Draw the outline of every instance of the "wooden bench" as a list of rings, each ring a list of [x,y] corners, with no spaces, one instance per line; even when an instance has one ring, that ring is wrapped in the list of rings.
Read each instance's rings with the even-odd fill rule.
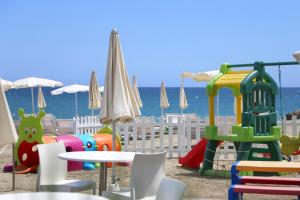
[[[242,171],[268,172],[300,172],[300,163],[298,162],[262,161],[238,161],[232,165],[231,172],[231,185],[228,191],[228,200],[237,200],[241,198],[244,193],[263,194],[280,195],[297,195],[299,200],[300,200],[300,178],[278,177],[269,177],[247,176],[239,176],[239,172]],[[261,184],[259,185],[247,185],[249,184]],[[266,185],[260,185],[264,183]]]
[[[244,176],[240,177],[241,184],[245,184],[249,183],[256,184],[270,184],[287,185],[296,185],[300,186],[300,178],[281,177],[269,177],[251,176]]]
[[[278,195],[297,195],[299,200],[300,191],[300,187],[295,186],[291,187],[283,186],[272,186],[252,185],[234,185],[229,188],[229,192],[228,196],[229,200],[240,199],[243,193],[263,194]]]

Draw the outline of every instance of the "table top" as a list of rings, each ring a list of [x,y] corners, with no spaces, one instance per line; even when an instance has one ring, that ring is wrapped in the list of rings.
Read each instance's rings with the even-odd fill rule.
[[[128,162],[133,161],[135,154],[134,152],[112,151],[77,151],[73,152],[60,153],[58,156],[58,157],[65,160],[80,161],[99,162]]]
[[[300,172],[300,162],[293,162],[275,161],[239,161],[235,163],[236,169],[238,171],[246,171],[265,172]]]
[[[108,200],[107,198],[103,197],[96,196],[94,195],[90,195],[78,193],[74,193],[56,192],[31,192],[27,193],[16,193],[0,194],[0,199],[3,200],[39,200],[43,199],[52,200],[63,200],[67,199],[78,200]]]

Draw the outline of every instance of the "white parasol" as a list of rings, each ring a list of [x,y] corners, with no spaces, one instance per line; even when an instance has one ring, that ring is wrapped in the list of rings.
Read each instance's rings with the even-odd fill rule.
[[[180,92],[179,103],[180,111],[181,109],[181,114],[183,114],[183,110],[188,107],[188,105],[186,95],[184,90],[183,83],[181,83]]]
[[[75,112],[76,116],[78,116],[78,112],[77,97],[77,93],[80,92],[88,92],[89,90],[89,86],[77,84],[72,84],[74,85],[71,85],[56,89],[56,90],[51,91],[51,95],[59,95],[63,93],[70,93],[75,94]]]
[[[64,85],[60,82],[52,80],[41,78],[32,77],[28,77],[28,78],[21,79],[16,81],[13,83],[13,87],[17,89],[24,88],[31,88],[32,104],[32,109],[34,115],[34,101],[33,88],[36,87],[60,87]]]
[[[46,107],[46,104],[42,90],[42,89],[39,85],[38,90],[38,100],[37,107],[40,109],[42,109]]]
[[[93,114],[93,110],[95,109],[99,109],[101,106],[101,95],[99,90],[99,86],[97,80],[95,71],[92,71],[89,87],[89,109],[92,109],[92,116]]]
[[[133,88],[134,95],[138,104],[139,108],[142,108],[143,105],[142,102],[139,92],[137,84],[136,78],[137,77],[133,76],[132,85],[132,90]]]
[[[166,110],[169,106],[169,103],[165,87],[165,84],[163,80],[161,83],[160,98],[161,115],[162,116],[163,116],[163,112],[165,108]]]
[[[111,124],[113,125],[112,144],[112,149],[115,150],[116,132],[116,123],[119,121],[124,122],[128,122],[134,120],[136,116],[140,115],[140,111],[133,93],[128,76],[122,51],[119,39],[119,34],[114,28],[111,32],[110,38],[108,58],[105,80],[104,90],[102,100],[102,105],[101,109],[100,118],[101,123]],[[115,169],[113,164],[112,173],[112,184],[116,183],[115,182]]]

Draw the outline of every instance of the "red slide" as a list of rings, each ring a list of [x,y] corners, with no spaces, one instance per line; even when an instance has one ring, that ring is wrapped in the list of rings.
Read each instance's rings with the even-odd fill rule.
[[[197,169],[200,167],[200,163],[203,161],[204,157],[204,155],[206,147],[208,141],[204,138],[203,138],[194,146],[192,150],[190,150],[186,156],[182,157],[180,157],[178,162],[184,167],[190,168]]]

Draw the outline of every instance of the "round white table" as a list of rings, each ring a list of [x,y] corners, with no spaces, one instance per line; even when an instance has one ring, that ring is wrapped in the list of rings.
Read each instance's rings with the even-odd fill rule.
[[[102,191],[106,190],[107,182],[107,171],[106,164],[104,163],[111,162],[129,162],[133,161],[135,154],[134,152],[130,152],[110,151],[75,151],[77,152],[72,152],[60,153],[58,156],[60,159],[76,161],[101,162],[100,168],[99,185],[99,195],[101,195]]]
[[[68,199],[75,200],[108,200],[107,198],[103,197],[99,197],[94,195],[90,195],[78,193],[74,193],[56,192],[30,192],[28,193],[14,193],[4,194],[0,194],[0,199],[3,200],[44,200],[42,199],[51,200],[64,200]]]

